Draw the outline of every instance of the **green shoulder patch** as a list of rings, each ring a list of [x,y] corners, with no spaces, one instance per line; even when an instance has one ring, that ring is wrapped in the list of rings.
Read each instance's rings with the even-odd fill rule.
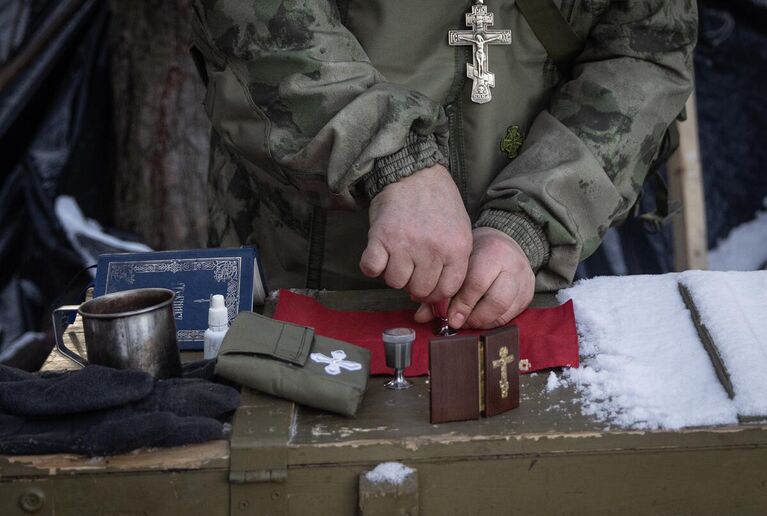
[[[520,149],[524,143],[525,138],[520,129],[520,127],[515,125],[508,128],[500,143],[500,150],[505,153],[509,159],[513,159],[517,157]]]

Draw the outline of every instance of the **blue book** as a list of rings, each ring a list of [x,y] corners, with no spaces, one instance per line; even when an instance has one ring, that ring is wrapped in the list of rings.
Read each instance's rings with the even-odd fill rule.
[[[223,294],[228,312],[230,324],[240,311],[252,311],[254,304],[263,304],[266,295],[265,284],[257,250],[253,247],[166,251],[137,253],[104,254],[99,257],[94,289],[95,297],[110,293],[139,288],[158,287],[170,289],[177,294],[172,305],[176,321],[178,345],[181,350],[203,350],[204,333],[208,326],[208,312],[211,295]]]

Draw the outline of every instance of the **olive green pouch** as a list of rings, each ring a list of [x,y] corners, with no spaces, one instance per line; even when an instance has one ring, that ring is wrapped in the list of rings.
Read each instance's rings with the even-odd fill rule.
[[[314,329],[274,320],[251,312],[241,312],[233,322],[224,339],[219,353],[215,373],[224,378],[263,392],[313,407],[350,416],[355,414],[363,398],[369,374],[370,354],[368,350],[342,341],[315,335]]]

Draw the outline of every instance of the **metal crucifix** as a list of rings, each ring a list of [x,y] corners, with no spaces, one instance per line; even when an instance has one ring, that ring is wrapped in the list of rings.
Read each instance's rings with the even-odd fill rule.
[[[499,384],[501,391],[501,398],[508,398],[510,385],[508,379],[508,365],[512,363],[515,358],[513,354],[509,354],[508,348],[504,346],[499,349],[499,359],[493,360],[492,365],[494,369],[500,369],[501,373],[501,377]]]
[[[488,45],[511,45],[511,30],[492,30],[487,28],[494,24],[494,13],[488,13],[487,9],[482,0],[477,0],[477,4],[473,6],[471,13],[466,13],[466,25],[473,30],[449,30],[448,41],[450,46],[463,45],[474,45],[472,65],[467,63],[467,77],[473,80],[471,100],[480,104],[489,102],[492,98],[490,88],[495,86],[495,76],[488,68]]]

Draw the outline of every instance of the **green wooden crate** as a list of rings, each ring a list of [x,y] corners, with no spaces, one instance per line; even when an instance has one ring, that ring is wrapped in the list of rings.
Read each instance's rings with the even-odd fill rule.
[[[371,378],[364,403],[355,419],[335,416],[247,390],[234,419],[231,441],[127,455],[96,461],[64,456],[0,459],[0,514],[211,515],[289,514],[293,515],[400,514],[444,515],[527,514],[764,514],[767,509],[767,422],[750,421],[737,426],[692,428],[681,431],[630,431],[613,428],[582,415],[577,394],[566,387],[546,392],[546,375],[528,375],[521,378],[522,407],[507,413],[478,421],[431,425],[428,412],[428,383],[420,378],[413,389],[395,392],[383,388],[384,378]],[[327,306],[343,309],[389,309],[407,302],[401,295],[389,292],[316,293]],[[364,473],[385,461],[400,461],[416,471],[406,485],[388,489],[359,480]],[[23,507],[44,498],[38,512],[25,512]]]

